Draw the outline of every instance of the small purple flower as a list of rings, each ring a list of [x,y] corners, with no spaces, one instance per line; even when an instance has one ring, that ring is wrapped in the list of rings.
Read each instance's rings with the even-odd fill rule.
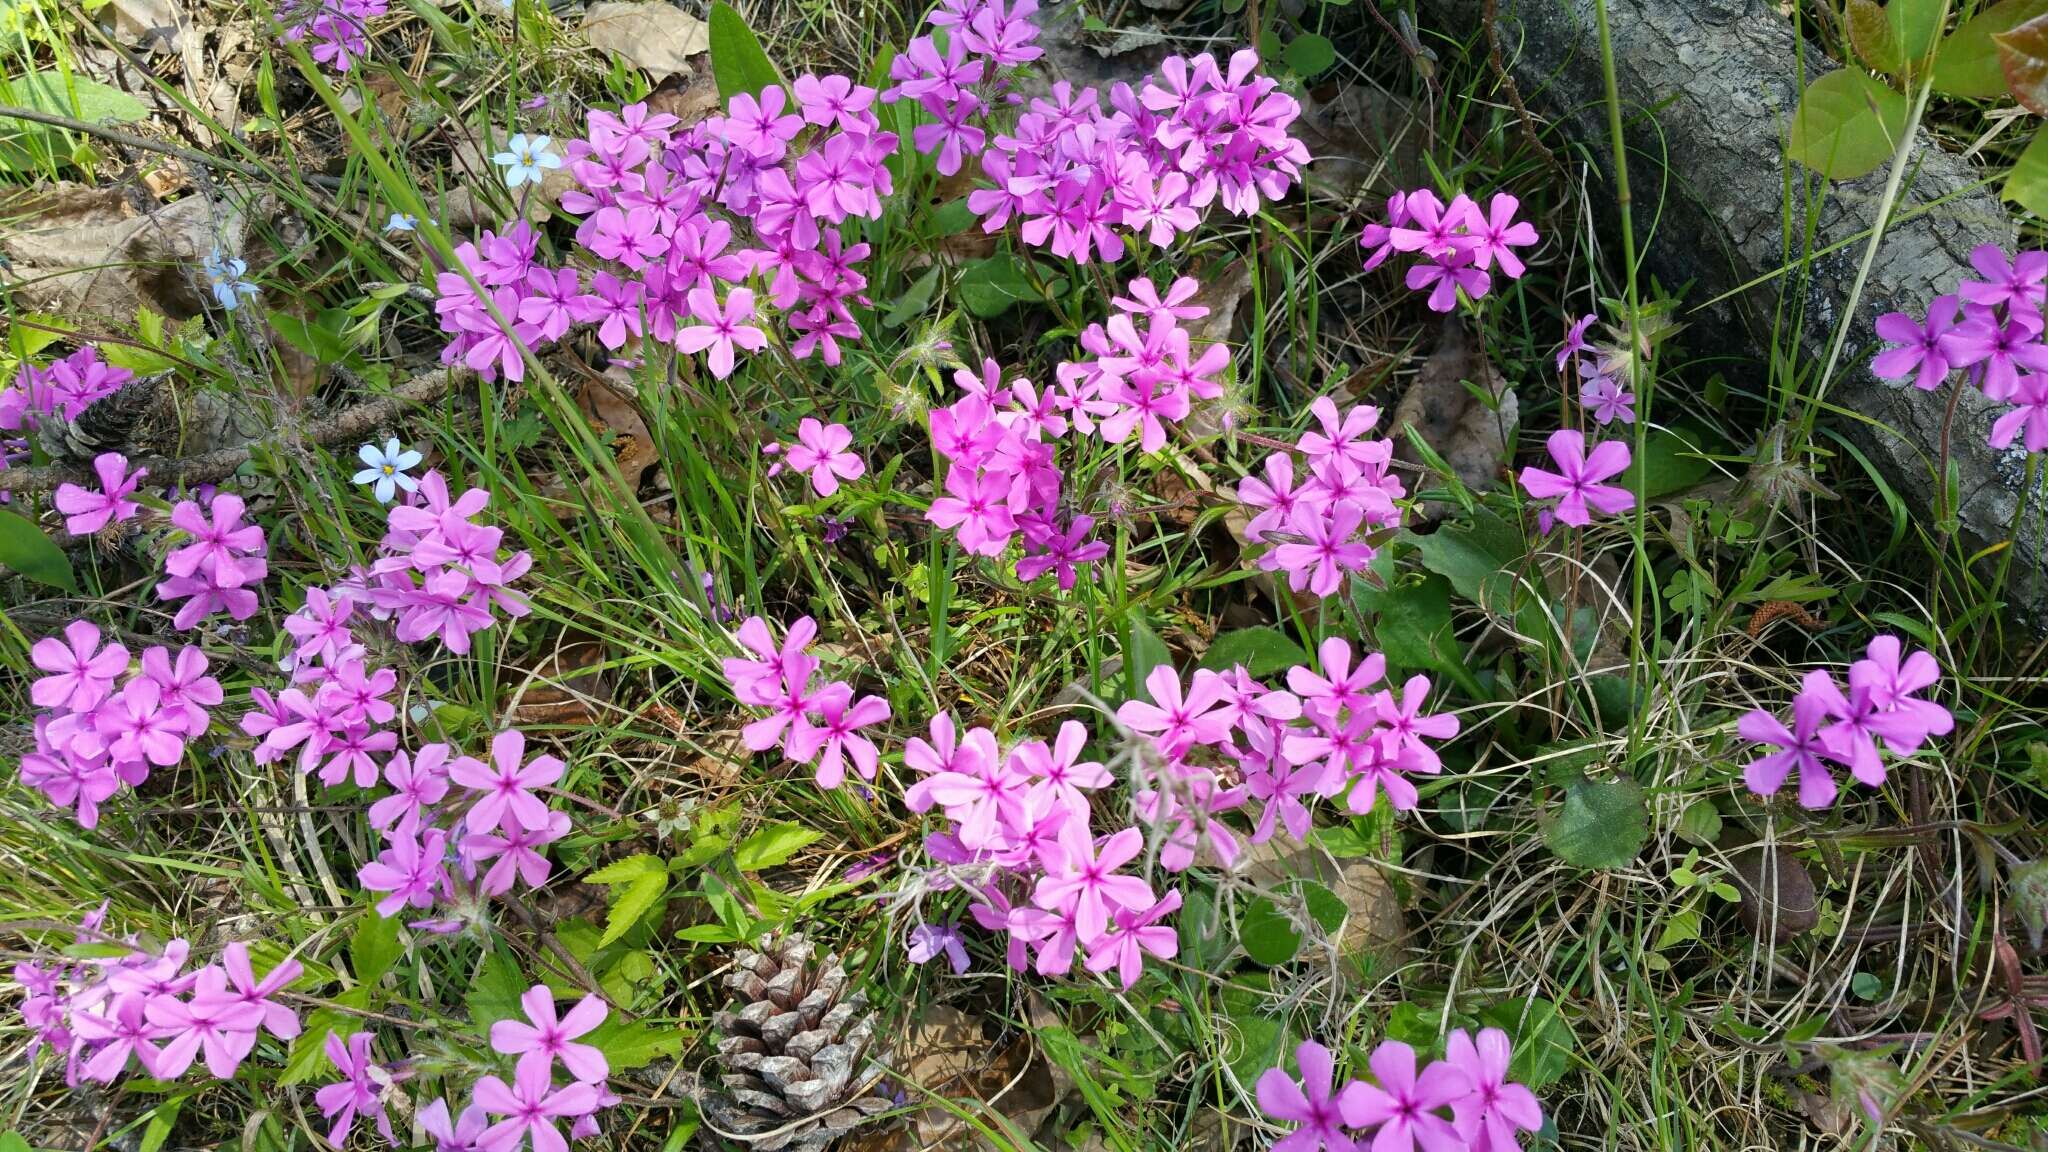
[[[972,966],[957,925],[950,923],[943,925],[919,924],[911,933],[907,941],[908,958],[914,963],[923,965],[943,953],[949,961],[955,975],[963,975]]]

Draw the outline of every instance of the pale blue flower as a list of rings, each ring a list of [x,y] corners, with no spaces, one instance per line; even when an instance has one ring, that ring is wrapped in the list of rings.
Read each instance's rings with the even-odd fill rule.
[[[409,233],[415,230],[419,222],[418,218],[414,214],[393,212],[384,229],[385,233]]]
[[[389,503],[399,488],[409,493],[417,490],[418,482],[406,474],[407,470],[418,465],[423,459],[421,452],[403,449],[397,438],[391,438],[380,448],[372,442],[359,447],[358,457],[367,466],[353,476],[354,483],[373,485],[373,494],[379,503]]]
[[[508,187],[517,187],[526,183],[540,184],[546,171],[562,167],[562,158],[551,151],[551,138],[545,135],[530,137],[523,133],[512,136],[506,143],[506,150],[492,156],[493,162],[507,170],[505,176]]]
[[[258,286],[246,279],[247,265],[242,259],[225,257],[217,247],[202,263],[212,294],[223,309],[233,312],[239,305],[242,297],[256,295]]]

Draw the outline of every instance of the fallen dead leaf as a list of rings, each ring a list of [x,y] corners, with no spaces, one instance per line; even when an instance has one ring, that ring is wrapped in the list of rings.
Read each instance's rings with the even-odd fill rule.
[[[1395,408],[1389,425],[1396,459],[1416,466],[1423,463],[1402,430],[1411,426],[1468,489],[1481,492],[1493,486],[1508,456],[1507,435],[1517,425],[1519,409],[1515,391],[1488,359],[1460,316],[1446,317],[1436,349],[1422,363],[1414,379]],[[1421,509],[1426,520],[1440,519],[1448,510],[1443,504],[1432,502]]]
[[[992,1052],[980,1021],[949,1005],[930,1005],[892,1048],[903,1062],[891,1077],[917,1098],[920,1091],[960,1102],[993,1127],[998,1114],[1011,1134],[1030,1139],[1071,1088],[1071,1080],[1039,1051],[1031,1036],[1036,1029],[1056,1022],[1047,1006],[1034,993],[1028,1009],[1033,1027],[1016,1034],[1001,1049]],[[935,1105],[913,1115],[909,1124],[875,1131],[853,1142],[853,1152],[919,1152],[926,1149],[993,1149],[998,1148],[947,1109]]]
[[[111,0],[109,8],[112,13],[115,35],[120,41],[150,51],[160,46],[165,50],[177,50],[182,24],[177,6],[172,0]]]
[[[1818,923],[1818,901],[1816,888],[1808,869],[1789,848],[1778,846],[1767,856],[1763,845],[1752,845],[1734,853],[1728,862],[1731,878],[1742,898],[1738,911],[1741,920],[1758,940],[1769,934],[1781,944],[1813,929]],[[1730,837],[1743,835],[1731,830]]]
[[[614,366],[606,369],[607,381],[617,380],[619,385],[586,379],[579,395],[579,403],[597,431],[612,433],[615,460],[629,497],[637,491],[645,471],[660,459],[652,437],[631,398],[632,394],[623,369]]]
[[[610,680],[600,667],[605,655],[603,645],[590,639],[565,643],[552,650],[535,667],[519,672],[526,682],[511,711],[512,723],[539,725],[591,724],[610,701]]]
[[[1311,93],[1294,125],[1294,134],[1307,145],[1314,160],[1307,173],[1310,184],[1345,199],[1364,188],[1384,194],[1426,180],[1428,174],[1423,163],[1425,128],[1419,115],[1409,101],[1366,84],[1344,84],[1331,100],[1319,100]]]
[[[710,45],[708,24],[665,0],[631,2],[604,0],[587,8],[580,28],[591,45],[646,71],[655,83],[692,69],[691,58],[707,52]]]
[[[232,206],[193,195],[148,211],[137,211],[120,188],[96,188],[63,182],[37,185],[0,199],[0,214],[19,223],[0,234],[0,254],[7,256],[7,278],[17,304],[42,311],[109,316],[130,323],[143,306],[178,321],[202,312],[205,287],[199,263],[217,248],[228,253],[240,252],[246,215]]]
[[[684,128],[718,111],[723,107],[707,57],[686,72],[675,75],[660,83],[649,96],[647,102],[651,112],[675,115]]]
[[[1358,973],[1363,971],[1366,960],[1383,957],[1401,942],[1404,932],[1399,897],[1377,863],[1363,858],[1336,859],[1317,846],[1284,844],[1276,839],[1254,847],[1239,866],[1247,878],[1263,885],[1279,885],[1293,879],[1313,879],[1325,885],[1344,902],[1348,913],[1338,937],[1339,952]]]

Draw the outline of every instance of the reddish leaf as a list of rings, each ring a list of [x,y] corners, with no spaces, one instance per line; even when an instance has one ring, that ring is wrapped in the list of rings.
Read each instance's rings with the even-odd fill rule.
[[[2030,20],[1993,37],[1998,46],[2001,67],[2011,93],[2028,110],[2041,115],[2048,115],[2048,14]]]

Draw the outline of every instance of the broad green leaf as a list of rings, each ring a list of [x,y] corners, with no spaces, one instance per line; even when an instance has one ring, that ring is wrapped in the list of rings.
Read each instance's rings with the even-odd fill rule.
[[[65,332],[74,329],[72,324],[55,315],[39,313],[26,313],[21,319],[31,322],[11,324],[7,339],[9,356],[17,360],[24,360],[34,356],[63,337]],[[113,346],[102,347],[102,356]],[[14,1134],[0,1134],[0,1141],[4,1141],[5,1136]],[[0,1152],[5,1152],[4,1144],[0,1144]]]
[[[1439,1050],[1443,1043],[1443,1006],[1404,1001],[1395,1005],[1391,1011],[1385,1030],[1385,1038],[1405,1043],[1420,1053],[1431,1053]]]
[[[166,1100],[152,1111],[137,1147],[137,1152],[157,1152],[162,1148],[172,1132],[177,1119],[188,1096],[180,1095]]]
[[[338,331],[328,328],[323,318],[309,321],[277,309],[270,309],[268,315],[271,327],[290,346],[324,364],[339,363],[347,358],[349,350]]]
[[[1173,920],[1178,936],[1178,957],[1181,962],[1199,970],[1214,971],[1227,955],[1233,942],[1227,926],[1219,923],[1220,911],[1211,890],[1197,886],[1189,891],[1181,912]]]
[[[1308,654],[1286,633],[1270,626],[1255,626],[1223,633],[1217,636],[1201,660],[1200,666],[1213,671],[1224,671],[1241,664],[1253,677],[1265,678],[1309,661]]]
[[[669,886],[669,874],[664,870],[656,873],[644,874],[627,884],[613,887],[613,901],[607,916],[605,929],[599,940],[599,948],[609,945],[629,932],[666,892]]]
[[[649,854],[641,853],[614,862],[584,877],[585,883],[605,885],[631,884],[648,875],[667,875],[668,866],[659,858]]]
[[[356,981],[365,985],[374,984],[386,974],[404,951],[398,938],[402,922],[398,917],[385,918],[371,910],[359,925],[350,942],[350,959]]]
[[[1944,0],[1888,0],[1884,14],[1909,66],[1922,61],[1934,48],[1942,30]],[[1960,5],[1948,4],[1950,11],[1958,10]]]
[[[2048,14],[2024,23],[1994,38],[1999,50],[2001,65],[2009,90],[2021,105],[2038,115],[2048,115]]]
[[[31,1152],[30,1146],[24,1137],[17,1131],[10,1129],[0,1135],[0,1152]]]
[[[1485,696],[1483,689],[1467,667],[1463,648],[1454,634],[1450,596],[1451,586],[1446,578],[1432,573],[1420,581],[1409,581],[1393,587],[1380,597],[1380,613],[1371,631],[1377,647],[1391,665],[1403,673],[1427,671],[1447,677],[1476,698]]]
[[[1687,806],[1682,813],[1676,832],[1679,837],[1688,843],[1702,847],[1710,846],[1718,840],[1723,826],[1723,818],[1711,802],[1700,798]]]
[[[2027,146],[2016,160],[2002,188],[2003,197],[2038,215],[2048,216],[2048,130],[2037,130]]]
[[[1520,529],[1484,506],[1474,508],[1469,518],[1443,524],[1430,534],[1406,537],[1415,545],[1424,567],[1447,578],[1460,596],[1497,615],[1510,615],[1517,572],[1527,566],[1527,548]]]
[[[1241,1084],[1253,1085],[1266,1069],[1277,1066],[1286,1058],[1286,1020],[1266,1014],[1267,997],[1226,988],[1222,998],[1224,1012],[1230,1023],[1232,1036],[1224,1055],[1233,1073]]]
[[[1271,967],[1292,961],[1303,941],[1298,930],[1271,900],[1258,896],[1247,904],[1239,922],[1239,942],[1252,961]]]
[[[1998,98],[2006,94],[2007,84],[1995,37],[2048,12],[2048,0],[2003,0],[1980,12],[1941,42],[1932,71],[1932,83],[1936,91],[1949,96],[1982,99]]]
[[[935,264],[917,278],[907,289],[892,302],[889,310],[883,318],[883,325],[888,328],[898,328],[920,315],[928,308],[939,284],[941,269]]]
[[[1144,685],[1152,670],[1161,666],[1171,667],[1172,660],[1170,651],[1159,637],[1140,619],[1134,616],[1130,623],[1123,653],[1127,698],[1150,701],[1150,696]]]
[[[684,1033],[674,1027],[658,1027],[641,1020],[628,1021],[613,1015],[586,1039],[605,1055],[607,1064],[614,1073],[636,1069],[665,1056],[671,1056],[681,1050],[685,1037]]]
[[[961,304],[973,315],[985,318],[999,315],[1015,303],[1044,299],[1040,289],[1033,284],[1023,259],[1011,254],[999,254],[969,263],[963,268],[956,288]]]
[[[1902,136],[1910,110],[1906,98],[1854,66],[1826,74],[1807,87],[1794,118],[1787,154],[1807,167],[1833,180],[1855,179],[1873,171],[1889,159]]]
[[[32,581],[75,593],[78,589],[72,567],[64,552],[31,521],[11,511],[0,510],[0,565]]]
[[[1512,1052],[1507,1081],[1521,1083],[1538,1092],[1559,1079],[1568,1070],[1575,1045],[1574,1033],[1554,1002],[1540,998],[1521,998],[1496,1004],[1481,1013],[1481,1020],[1486,1024],[1503,1029],[1509,1034]]]
[[[722,101],[729,101],[735,94],[758,93],[767,88],[785,85],[781,75],[742,16],[724,0],[715,0],[710,9],[708,19],[709,42],[715,83]]]
[[[506,950],[494,950],[484,957],[465,996],[465,1005],[471,1019],[479,1030],[487,1031],[490,1025],[501,1020],[518,1018],[523,1014],[519,999],[529,987],[517,963]]]
[[[1283,54],[1283,60],[1290,72],[1304,80],[1316,77],[1336,63],[1336,49],[1328,38],[1319,34],[1304,32],[1288,43]]]
[[[1881,72],[1898,75],[1905,71],[1906,55],[1885,9],[1873,0],[1848,0],[1845,12],[1846,23],[1851,45],[1856,55],[1866,65]]]
[[[1643,787],[1631,777],[1622,776],[1607,780],[1578,779],[1566,787],[1563,804],[1557,812],[1544,814],[1539,821],[1541,835],[1554,854],[1569,864],[1586,869],[1621,869],[1634,860],[1648,838],[1648,816]]]
[[[734,853],[736,866],[742,871],[755,871],[780,865],[788,861],[797,851],[821,838],[823,833],[792,823],[778,823],[756,831],[739,844]]]
[[[149,107],[136,97],[111,86],[74,74],[68,78],[56,70],[40,70],[0,82],[0,99],[31,109],[97,123],[109,121],[127,123],[143,120],[149,115]]]
[[[1680,427],[1647,429],[1642,452],[1616,482],[1634,492],[1639,500],[1652,501],[1694,486],[1707,478],[1712,472],[1711,464],[1702,458],[1703,438],[1696,432]]]

